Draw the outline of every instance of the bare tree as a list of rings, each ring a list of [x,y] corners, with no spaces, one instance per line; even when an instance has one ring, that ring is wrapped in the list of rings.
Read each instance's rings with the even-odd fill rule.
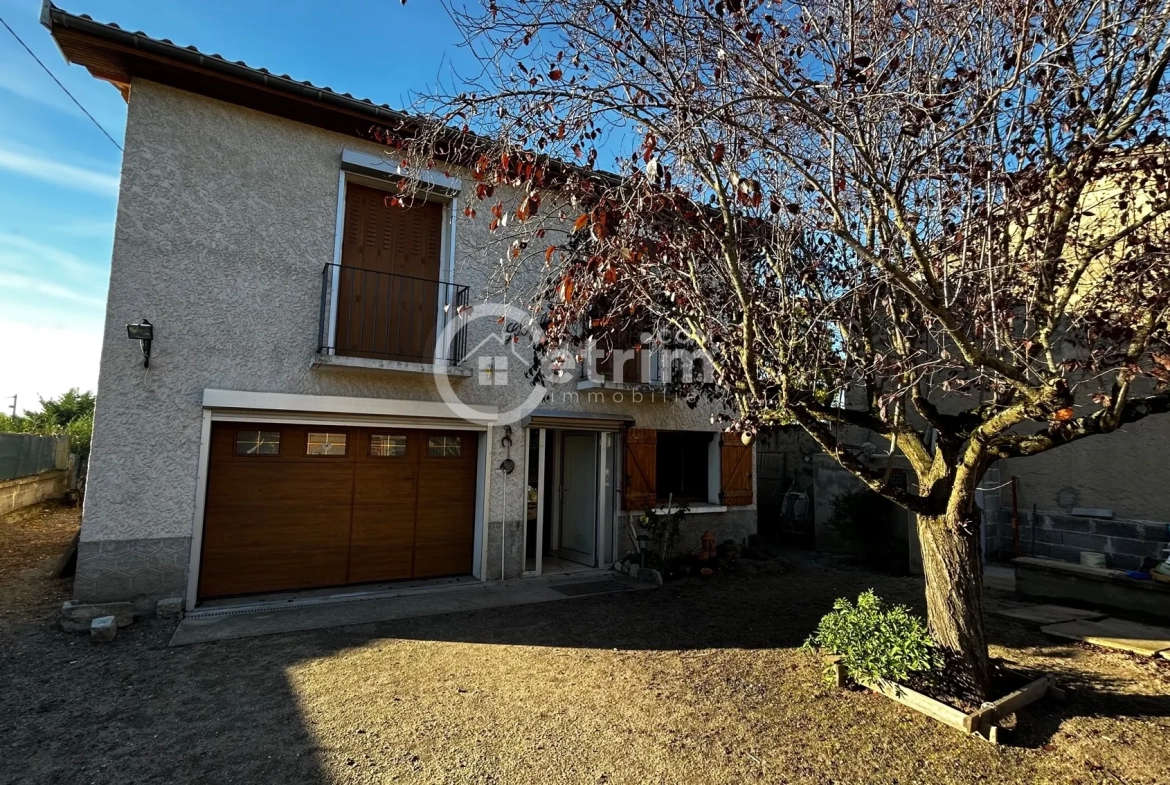
[[[456,91],[432,99],[433,128],[391,129],[384,138],[418,158],[461,159],[474,170],[477,198],[467,208],[512,241],[505,265],[545,270],[533,304],[554,343],[569,344],[638,315],[682,331],[712,359],[716,392],[746,437],[768,424],[796,422],[869,487],[918,516],[930,628],[970,695],[986,696],[990,670],[983,624],[976,486],[995,459],[1036,454],[1170,408],[1167,317],[1170,298],[1166,211],[1170,209],[1165,133],[1168,4],[1162,0],[721,0],[492,1],[452,13],[483,68]],[[853,426],[882,434],[913,468],[917,482],[908,491],[889,483],[889,469],[852,450],[843,435]],[[572,241],[550,244],[552,226],[572,233]],[[614,160],[613,176],[595,171]],[[519,195],[505,201],[497,185]]]

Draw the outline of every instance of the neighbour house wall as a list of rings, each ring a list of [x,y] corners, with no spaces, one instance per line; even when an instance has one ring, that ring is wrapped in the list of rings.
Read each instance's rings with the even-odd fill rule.
[[[984,517],[989,527],[988,552],[1005,558],[1013,554],[1011,478],[1015,476],[1021,553],[1077,562],[1082,551],[1104,552],[1109,566],[1135,570],[1148,558],[1163,557],[1170,534],[1170,416],[1163,413],[1124,426],[1114,433],[1086,438],[1037,455],[996,462],[1000,487],[998,510],[989,506]],[[1122,171],[1152,151],[1146,149],[1105,162],[1102,178],[1086,189],[1080,206],[1095,218],[1094,232],[1121,228],[1119,200],[1131,203],[1129,216],[1139,215],[1155,201],[1150,187],[1143,187],[1110,170]],[[1084,273],[1068,305],[1071,313],[1094,307],[1109,307],[1107,295],[1126,283],[1110,280],[1108,274],[1121,256],[1117,249],[1096,258]],[[1092,391],[1109,393],[1110,379],[1084,379],[1078,390],[1078,415],[1098,407],[1088,402]],[[1130,394],[1132,398],[1150,393],[1149,379],[1139,379]],[[1164,215],[1152,224],[1152,233],[1170,231],[1170,220]],[[1068,353],[1057,361],[1075,357],[1076,347],[1059,343],[1054,350]],[[1165,148],[1155,153],[1150,165],[1166,167]],[[1032,509],[1037,512],[1033,531]]]
[[[1149,559],[1163,559],[1170,555],[1170,524],[1129,519],[1111,519],[1069,514],[1059,511],[1037,511],[1034,530],[1031,509],[1020,514],[1020,555],[1052,558],[1075,563],[1080,561],[1080,554],[1087,551],[1105,554],[1106,566],[1117,569],[1137,570]],[[1012,556],[1010,532],[1011,510],[1001,508],[996,517],[1008,534],[999,538],[999,556],[1006,558]]]
[[[1016,476],[1021,554],[1055,558],[1075,562],[1083,551],[1105,553],[1108,566],[1124,569],[1138,569],[1147,558],[1166,558],[1165,548],[1170,547],[1170,415],[1156,415],[1125,426],[1111,434],[1091,437],[1038,455],[997,462],[1001,488],[998,509],[989,512],[988,521],[995,535],[988,547],[992,554],[1007,558],[1013,556],[1011,478]],[[1035,532],[1032,527],[1032,509],[1037,510]]]
[[[1165,558],[1170,544],[1170,415],[1156,415],[1128,424],[1111,434],[1086,438],[1034,456],[998,461],[988,469],[976,498],[983,513],[985,556],[990,559],[1011,558],[1013,549],[1011,477],[1016,476],[1020,531],[1020,553],[1076,561],[1083,550],[1105,553],[1109,566],[1136,570],[1147,558]],[[863,488],[862,484],[821,451],[816,457],[815,508],[817,549],[846,552],[853,550],[827,525],[835,495]],[[899,510],[896,537],[909,539],[911,569],[921,570],[912,517]],[[879,455],[889,444],[881,437],[858,427],[846,430],[845,441],[855,447],[870,442]],[[1033,547],[1031,519],[1033,504],[1038,513]],[[895,464],[905,467],[913,484],[913,475],[904,459]],[[954,397],[947,402],[957,410],[963,405]]]
[[[1157,521],[1170,521],[1170,415],[1156,415],[1123,426],[1115,433],[1090,437],[1038,455],[1001,461],[997,464],[1005,481],[1017,475],[1020,510],[1030,511],[1034,503],[1039,510],[1071,512],[1072,508],[1102,508],[1111,510],[1116,517]]]
[[[333,261],[341,152],[346,148],[378,153],[379,146],[136,78],[131,88],[91,461],[75,592],[82,599],[140,598],[184,593],[197,498],[197,479],[204,389],[438,401],[431,376],[388,375],[383,371],[333,367],[315,369],[323,265]],[[578,400],[559,399],[547,405],[560,410],[626,412],[645,428],[714,430],[709,410],[673,402],[614,403],[614,391],[591,403],[584,391]],[[483,221],[458,217],[454,283],[471,285],[473,303],[498,294],[488,284],[492,261],[505,254]],[[501,472],[493,472],[487,504],[488,553],[499,554],[500,520],[508,521],[507,538],[519,543],[526,509],[522,492],[509,493],[506,506]],[[515,388],[480,386],[474,377],[455,383],[467,402],[512,406]],[[722,528],[736,538],[755,531],[754,506],[704,518],[704,528]],[[137,344],[127,339],[124,326],[145,317],[156,325],[150,368],[144,370]],[[488,465],[494,470],[507,455],[499,427],[487,433],[491,448]],[[511,455],[519,464],[526,451],[524,428],[514,427]],[[513,555],[504,572],[518,575],[521,560]],[[511,488],[523,488],[523,475],[518,471],[510,477]],[[499,574],[498,559],[487,558],[488,569]]]

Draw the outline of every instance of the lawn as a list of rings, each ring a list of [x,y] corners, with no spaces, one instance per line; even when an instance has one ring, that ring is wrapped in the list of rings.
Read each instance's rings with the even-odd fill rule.
[[[1030,669],[1055,671],[1075,693],[1067,703],[1042,702],[1023,714],[1007,745],[993,748],[867,692],[831,690],[821,682],[819,664],[797,649],[835,597],[874,588],[885,598],[918,605],[920,582],[793,559],[670,584],[661,589],[370,625],[174,648],[166,646],[174,625],[141,619],[105,647],[56,629],[53,617],[70,584],[44,577],[78,524],[76,511],[51,506],[34,516],[0,522],[0,782],[221,783],[401,782],[562,783],[923,782],[1170,783],[1170,665],[1051,640],[1023,625],[992,620],[993,653]]]

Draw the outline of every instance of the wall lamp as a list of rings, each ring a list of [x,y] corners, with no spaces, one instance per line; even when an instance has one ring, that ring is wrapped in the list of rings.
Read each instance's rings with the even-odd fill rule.
[[[127,333],[129,338],[140,342],[143,358],[144,358],[143,367],[148,369],[151,352],[151,344],[153,337],[153,324],[144,318],[137,322],[127,325]]]

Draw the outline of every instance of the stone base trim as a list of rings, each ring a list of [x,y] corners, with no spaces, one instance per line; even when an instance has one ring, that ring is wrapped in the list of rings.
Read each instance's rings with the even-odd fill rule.
[[[74,598],[82,602],[93,603],[117,601],[131,601],[143,609],[152,606],[155,601],[162,598],[181,596],[185,593],[190,551],[190,538],[186,537],[144,539],[81,541],[78,547],[77,569],[74,585]]]

